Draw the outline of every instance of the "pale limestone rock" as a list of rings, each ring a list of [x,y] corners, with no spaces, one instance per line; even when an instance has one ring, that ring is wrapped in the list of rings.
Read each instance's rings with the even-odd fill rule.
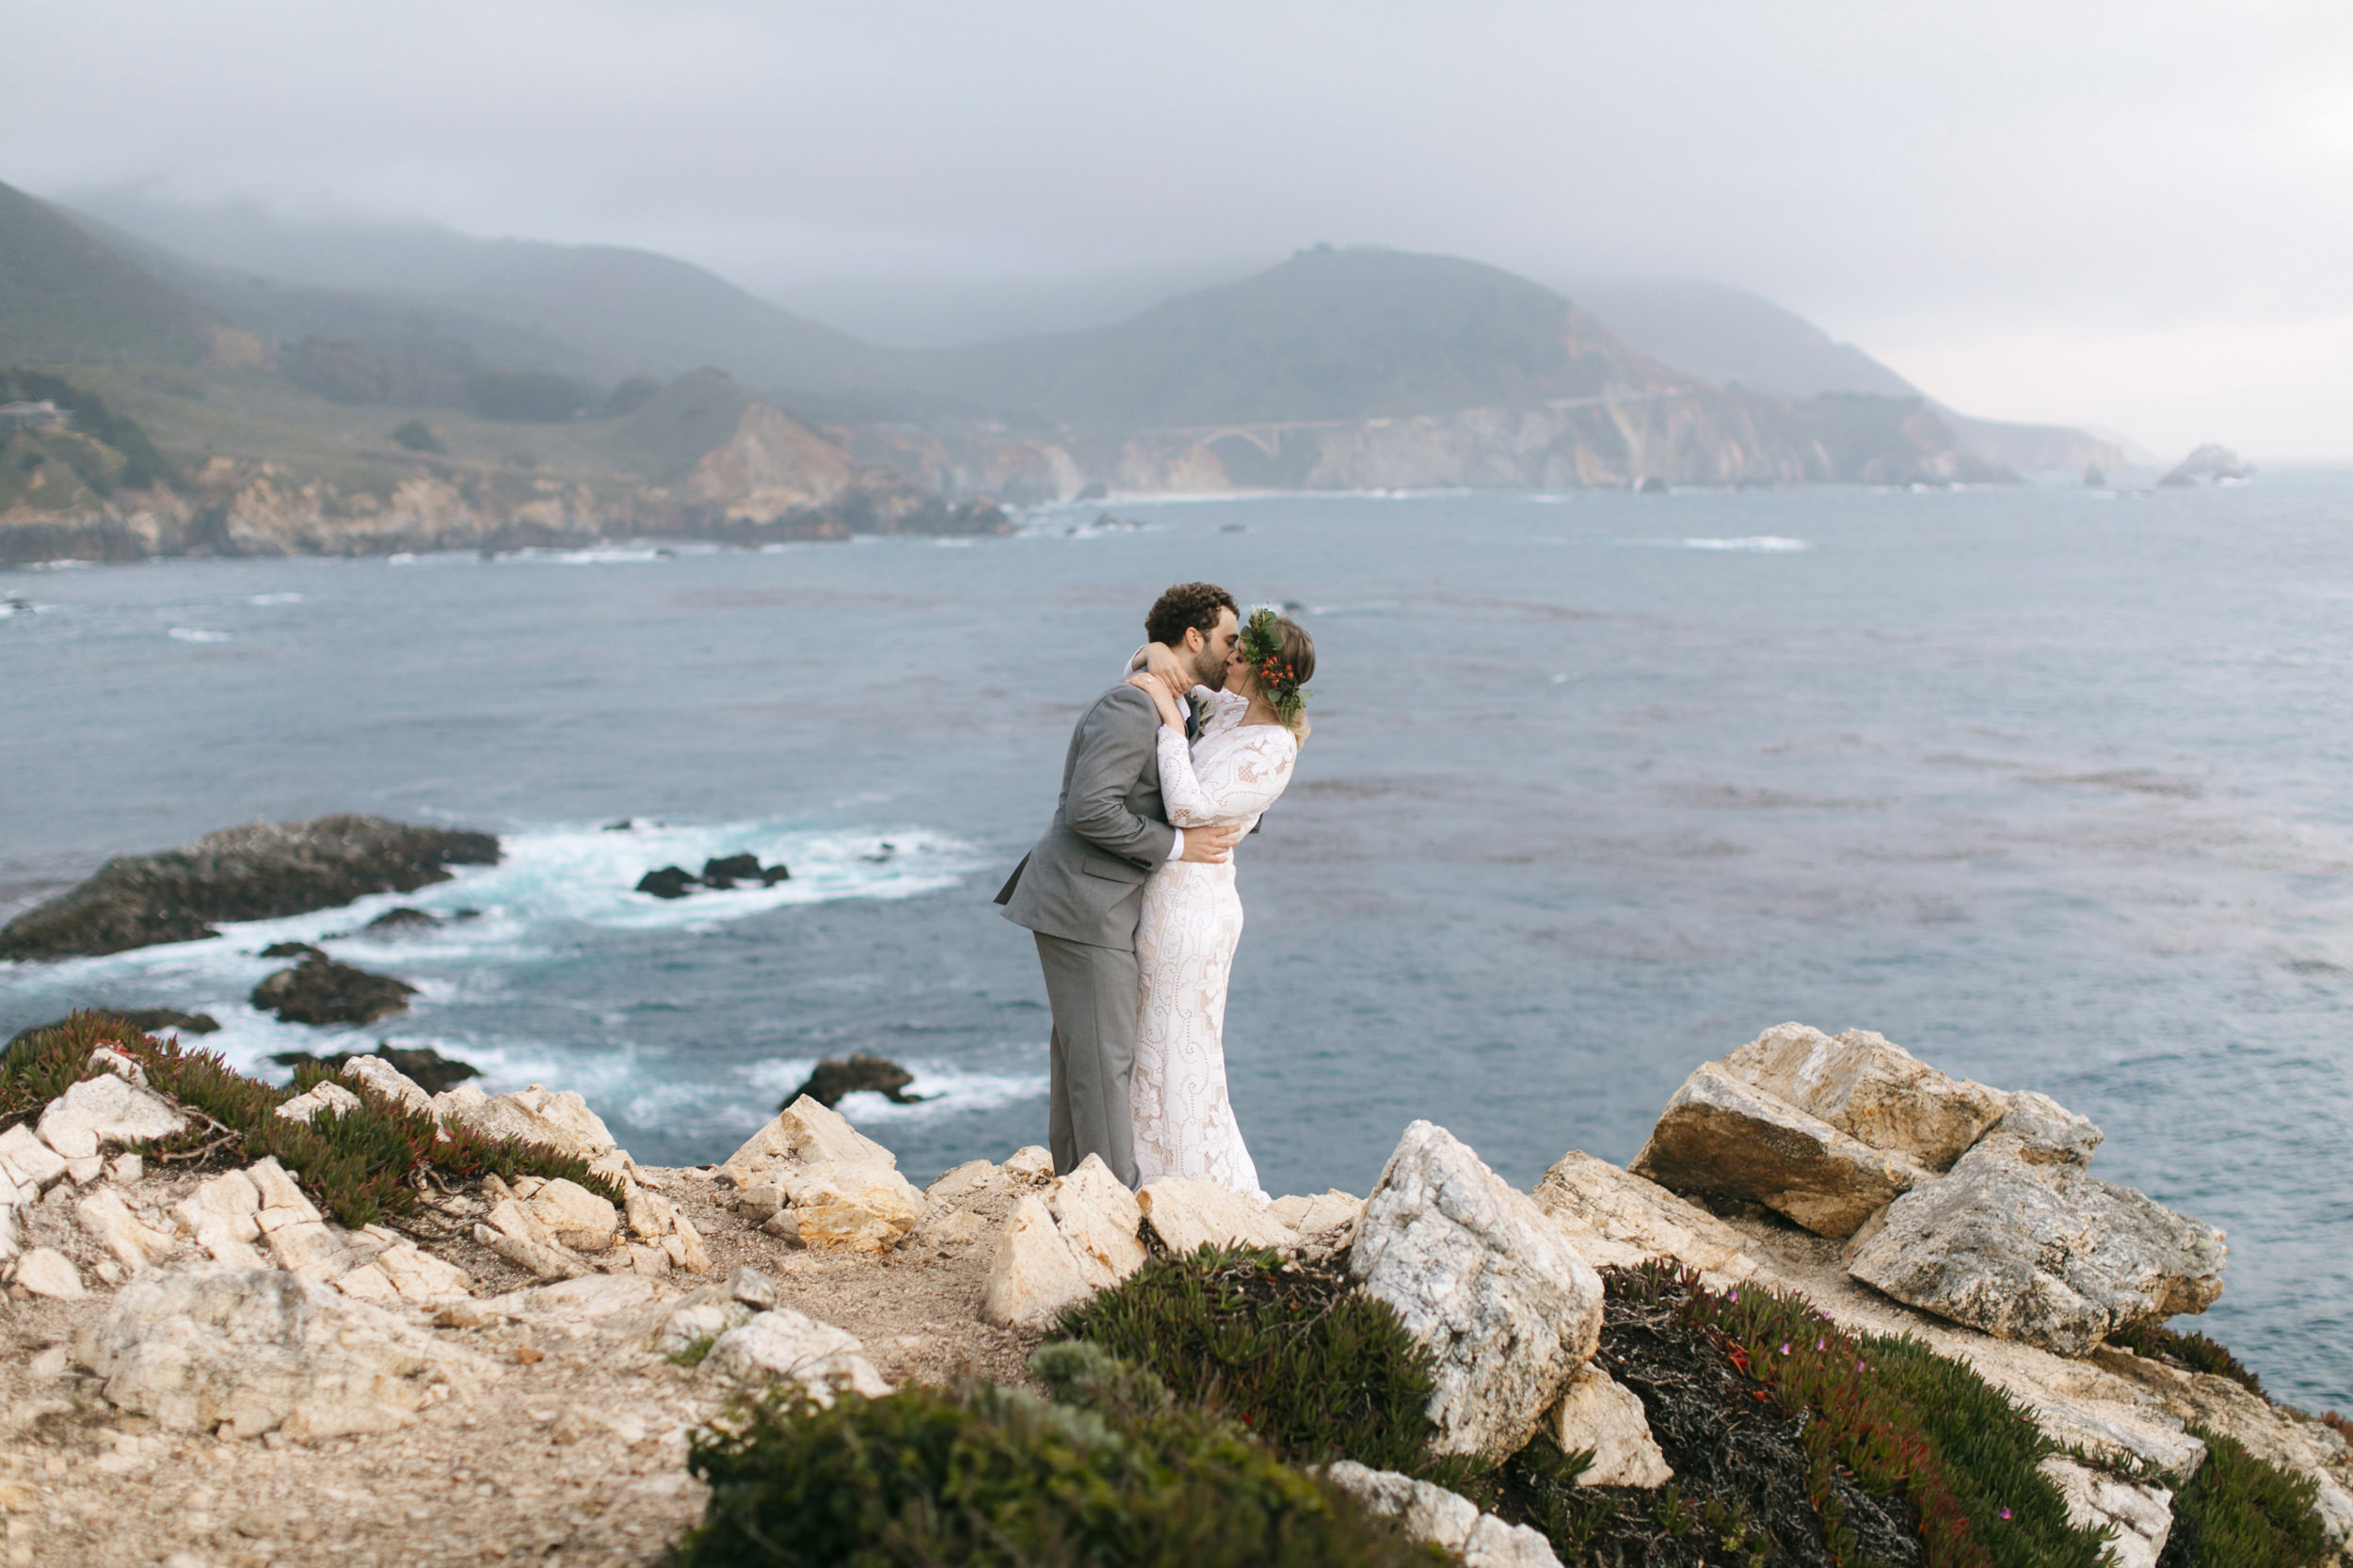
[[[924,1195],[891,1166],[870,1163],[850,1164],[828,1163],[792,1167],[776,1172],[773,1178],[792,1207],[804,1209],[839,1205],[853,1205],[910,1228],[924,1209]]]
[[[172,1210],[180,1224],[215,1261],[250,1268],[264,1267],[264,1260],[252,1244],[261,1238],[257,1216],[261,1206],[259,1190],[244,1171],[230,1171],[206,1179]]]
[[[653,1349],[664,1355],[680,1354],[703,1338],[713,1340],[750,1320],[758,1309],[748,1304],[731,1300],[724,1302],[698,1302],[681,1304],[671,1311],[655,1336]]]
[[[914,1234],[921,1240],[939,1245],[966,1245],[979,1240],[989,1232],[988,1223],[969,1209],[957,1208],[935,1209],[926,1214]]]
[[[2154,1568],[2170,1532],[2172,1493],[2160,1487],[2129,1483],[2056,1455],[2042,1459],[2038,1469],[2061,1493],[2072,1526],[2090,1531],[2113,1524],[2119,1532],[2108,1549],[2115,1568]]]
[[[477,1224],[472,1233],[478,1243],[542,1277],[577,1277],[589,1272],[574,1254],[558,1244],[520,1200],[509,1196],[495,1204],[486,1224]]]
[[[1545,1425],[1562,1452],[1592,1451],[1593,1464],[1578,1477],[1578,1485],[1656,1488],[1672,1480],[1673,1473],[1650,1431],[1641,1399],[1591,1364],[1578,1369]]]
[[[744,1266],[737,1269],[723,1287],[728,1299],[762,1310],[777,1305],[776,1285],[770,1277],[756,1268]]]
[[[87,1187],[96,1182],[104,1176],[104,1156],[94,1154],[85,1157],[69,1158],[66,1161],[68,1176],[76,1187]]]
[[[1364,1200],[1335,1189],[1321,1194],[1285,1196],[1274,1199],[1269,1209],[1274,1219],[1303,1240],[1329,1244],[1343,1240],[1353,1229],[1364,1208]]]
[[[7,1188],[5,1201],[0,1201],[0,1265],[16,1256],[20,1249],[19,1210],[22,1205],[15,1194],[29,1192],[0,1180],[0,1185]]]
[[[1542,1209],[1501,1179],[1447,1130],[1418,1120],[1408,1127],[1366,1206],[1350,1256],[1350,1272],[1369,1294],[1389,1304],[1435,1361],[1436,1385],[1429,1405],[1437,1451],[1474,1453],[1500,1461],[1525,1446],[1577,1369],[1591,1359],[1598,1342],[1603,1303],[1602,1282]]]
[[[399,1289],[378,1262],[372,1261],[350,1269],[332,1279],[333,1287],[348,1297],[384,1306],[397,1305],[402,1299]]]
[[[1631,1171],[1676,1192],[1750,1200],[1777,1210],[1809,1230],[1833,1240],[1848,1237],[1871,1215],[1927,1174],[1905,1157],[1875,1149],[1801,1110],[1724,1073],[1719,1064],[1705,1064],[1691,1074],[1665,1107]]]
[[[687,1272],[700,1274],[708,1272],[712,1265],[697,1229],[684,1214],[675,1216],[672,1232],[661,1239],[660,1247],[675,1267]]]
[[[617,1265],[632,1272],[650,1277],[664,1277],[673,1270],[669,1256],[658,1246],[632,1242],[617,1249]],[[614,1262],[599,1265],[603,1268],[616,1267]]]
[[[589,1174],[601,1178],[621,1189],[625,1195],[636,1186],[637,1168],[628,1151],[616,1146],[589,1161]]]
[[[39,1135],[54,1151],[69,1160],[95,1157],[104,1143],[133,1144],[149,1143],[184,1130],[186,1120],[159,1095],[109,1073],[77,1081],[44,1109],[38,1125]]]
[[[138,1154],[123,1153],[106,1161],[106,1179],[117,1185],[126,1187],[136,1186],[146,1175],[144,1160]]]
[[[79,1199],[74,1208],[83,1226],[130,1270],[136,1271],[169,1256],[176,1244],[172,1237],[144,1224],[112,1190],[101,1189]]]
[[[744,1143],[725,1163],[753,1172],[777,1164],[812,1165],[896,1165],[896,1157],[888,1148],[857,1132],[840,1113],[804,1094]]]
[[[87,1060],[84,1070],[86,1074],[103,1071],[111,1072],[138,1087],[146,1087],[148,1081],[142,1066],[132,1057],[112,1044],[101,1041]]]
[[[245,1175],[253,1184],[259,1195],[261,1212],[283,1211],[299,1220],[318,1220],[321,1216],[294,1179],[280,1165],[275,1156],[267,1156],[246,1168]],[[264,1220],[260,1227],[265,1231],[273,1227]]]
[[[538,1084],[533,1084],[505,1097],[528,1112],[558,1129],[583,1158],[595,1160],[618,1146],[609,1129],[578,1092],[549,1090]]]
[[[464,1112],[483,1105],[488,1097],[483,1090],[472,1083],[461,1083],[432,1096],[430,1103],[433,1113],[440,1120],[456,1120],[463,1124]]]
[[[1724,1071],[1873,1147],[1898,1155],[1930,1172],[1942,1173],[2004,1114],[2006,1096],[1980,1083],[1950,1078],[1874,1032],[1852,1029],[1833,1038],[1802,1024],[1787,1023],[1769,1030],[1725,1058]]]
[[[309,1091],[292,1097],[278,1106],[274,1114],[280,1118],[306,1124],[322,1112],[331,1110],[343,1115],[362,1108],[362,1102],[355,1092],[330,1080],[321,1080]]]
[[[1529,1527],[1509,1525],[1494,1514],[1482,1514],[1472,1501],[1439,1486],[1395,1472],[1374,1470],[1355,1462],[1343,1460],[1324,1467],[1325,1479],[1355,1498],[1369,1513],[1396,1519],[1400,1532],[1412,1541],[1431,1543],[1470,1568],[1560,1568],[1557,1557],[1545,1536]]]
[[[879,1253],[894,1247],[912,1230],[912,1224],[896,1217],[881,1214],[856,1204],[828,1204],[797,1210],[778,1210],[779,1217],[793,1213],[798,1221],[794,1233],[803,1245],[818,1250],[861,1253]]]
[[[1014,1182],[999,1167],[984,1160],[975,1160],[955,1167],[940,1176],[923,1192],[925,1199],[932,1205],[968,1206],[1009,1190]]]
[[[64,1255],[47,1247],[35,1247],[26,1251],[15,1266],[12,1282],[36,1296],[63,1300],[80,1300],[88,1293],[74,1266]]]
[[[341,1230],[320,1219],[289,1223],[266,1230],[270,1252],[279,1267],[302,1277],[323,1283],[333,1282],[366,1259],[355,1254]]]
[[[1170,1254],[1187,1256],[1205,1245],[1223,1247],[1284,1248],[1297,1245],[1297,1235],[1276,1219],[1269,1207],[1206,1178],[1163,1177],[1144,1187],[1136,1195],[1141,1210]]]
[[[464,1270],[403,1240],[378,1256],[372,1265],[383,1272],[403,1301],[428,1304],[450,1297],[471,1294],[473,1280]]]
[[[369,1304],[346,1299],[329,1288],[278,1271],[248,1271],[209,1263],[190,1268],[150,1270],[126,1286],[83,1345],[80,1359],[103,1380],[106,1398],[122,1409],[148,1416],[168,1431],[202,1431],[219,1425],[228,1436],[250,1439],[274,1429],[299,1442],[411,1426],[433,1383],[472,1387],[500,1376],[499,1368]]]
[[[568,1179],[559,1178],[546,1182],[533,1193],[526,1203],[532,1214],[559,1243],[580,1252],[600,1252],[611,1247],[619,1220],[612,1202]]]
[[[1994,1131],[2016,1142],[2018,1156],[2028,1163],[2087,1165],[2104,1138],[2102,1130],[2089,1120],[2037,1092],[2014,1092],[2009,1097],[2009,1106]]]
[[[1052,1182],[1042,1198],[1083,1278],[1092,1289],[1117,1284],[1141,1268],[1148,1256],[1138,1237],[1143,1216],[1137,1198],[1113,1176],[1098,1155],[1090,1154],[1072,1173]]]
[[[1051,1323],[1063,1310],[1087,1298],[1092,1292],[1086,1275],[1040,1197],[1027,1193],[1016,1201],[1002,1233],[984,1288],[982,1314],[984,1320],[1004,1327],[1040,1327]]]
[[[519,1318],[575,1320],[606,1317],[646,1305],[660,1292],[650,1280],[634,1275],[588,1273],[580,1277],[529,1288],[497,1299],[503,1309]]]
[[[777,1308],[756,1315],[749,1321],[720,1336],[704,1364],[718,1375],[746,1383],[767,1383],[788,1379],[801,1384],[821,1404],[829,1406],[840,1391],[854,1391],[869,1398],[880,1398],[893,1392],[864,1355],[862,1342],[840,1329],[789,1308]]]
[[[19,1183],[44,1190],[67,1174],[64,1158],[39,1139],[29,1127],[20,1124],[0,1134],[0,1168]]]
[[[1847,1265],[1849,1275],[1899,1301],[2001,1338],[2018,1340],[2066,1355],[2082,1356],[2116,1329],[2202,1310],[2220,1295],[2226,1248],[2221,1231],[2165,1208],[2135,1190],[2105,1182],[2075,1163],[2029,1161],[2017,1140],[1997,1131],[1978,1143],[1945,1176],[1929,1180],[1895,1202],[1878,1231]]]
[[[1753,1274],[1758,1265],[1742,1251],[1739,1234],[1711,1214],[1657,1184],[1580,1151],[1572,1151],[1556,1162],[1530,1194],[1537,1205],[1567,1230],[1580,1251],[1595,1267],[1621,1266],[1648,1257],[1663,1257],[1731,1283]]]
[[[1051,1153],[1043,1145],[1027,1145],[1016,1151],[1002,1163],[1000,1170],[1012,1181],[1042,1186],[1055,1176]]]
[[[346,1062],[340,1076],[353,1085],[364,1085],[407,1111],[426,1115],[434,1114],[434,1100],[417,1084],[382,1057],[368,1055],[355,1055]]]

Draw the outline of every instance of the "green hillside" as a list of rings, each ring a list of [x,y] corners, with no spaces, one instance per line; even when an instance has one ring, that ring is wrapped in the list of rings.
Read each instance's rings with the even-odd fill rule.
[[[1481,263],[1369,248],[1319,247],[1257,276],[1177,297],[1116,326],[909,357],[931,389],[980,407],[1012,409],[1096,429],[1392,416],[1479,407],[1515,407],[1668,384],[1677,378],[1629,350],[1569,301],[1533,282]]]
[[[206,348],[203,312],[151,274],[123,259],[45,204],[12,187],[0,184],[0,361],[37,364],[151,362],[189,363],[201,358]]]

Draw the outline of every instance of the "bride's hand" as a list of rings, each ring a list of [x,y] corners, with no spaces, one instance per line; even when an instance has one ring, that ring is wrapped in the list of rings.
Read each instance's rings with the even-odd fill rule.
[[[1185,728],[1185,717],[1173,683],[1161,676],[1152,673],[1139,673],[1128,678],[1126,683],[1145,693],[1153,701],[1162,723],[1181,732]]]

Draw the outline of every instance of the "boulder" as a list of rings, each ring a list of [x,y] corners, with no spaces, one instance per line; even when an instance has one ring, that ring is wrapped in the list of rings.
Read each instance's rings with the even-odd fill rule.
[[[1741,1236],[1720,1219],[1657,1184],[1580,1151],[1572,1150],[1548,1171],[1530,1195],[1538,1206],[1566,1229],[1588,1261],[1603,1267],[1598,1251],[1613,1265],[1648,1257],[1664,1257],[1690,1269],[1736,1282],[1754,1272],[1758,1265],[1741,1250]],[[1593,1241],[1631,1251],[1631,1259],[1606,1252]]]
[[[407,1010],[417,988],[396,979],[370,972],[321,956],[314,956],[265,977],[251,993],[250,1002],[258,1010],[276,1013],[283,1022],[315,1025],[365,1024]]]
[[[70,1160],[96,1157],[102,1144],[140,1144],[174,1135],[186,1128],[186,1120],[162,1096],[110,1072],[76,1081],[44,1109],[38,1124],[39,1137],[58,1155]]]
[[[1321,1194],[1277,1197],[1269,1208],[1273,1217],[1305,1242],[1326,1246],[1344,1244],[1362,1211],[1365,1200],[1334,1189]]]
[[[558,1243],[581,1252],[600,1252],[612,1247],[619,1218],[612,1202],[567,1178],[555,1178],[539,1187],[527,1201],[531,1212]]]
[[[862,1342],[841,1329],[781,1306],[760,1314],[718,1337],[704,1364],[720,1376],[753,1384],[790,1380],[802,1385],[820,1404],[830,1406],[840,1392],[853,1391],[869,1398],[882,1398],[893,1391],[864,1355]]]
[[[1050,1325],[1064,1310],[1093,1294],[1085,1270],[1059,1231],[1043,1199],[1027,1193],[1018,1199],[1001,1234],[984,1287],[982,1315],[984,1320],[1007,1328],[1037,1328]]]
[[[923,1192],[927,1204],[933,1206],[972,1205],[1009,1192],[1015,1183],[1000,1168],[984,1160],[976,1160],[955,1167],[937,1177]]]
[[[1669,1101],[1630,1170],[1677,1193],[1760,1203],[1821,1236],[1842,1240],[1926,1174],[1904,1156],[1872,1148],[1819,1119],[1723,1072],[1720,1064],[1705,1064],[1693,1072]]]
[[[1579,1486],[1626,1486],[1655,1489],[1672,1480],[1673,1474],[1649,1429],[1641,1399],[1591,1364],[1578,1369],[1546,1420],[1545,1429],[1564,1454],[1590,1450],[1593,1463],[1577,1479]]]
[[[794,1100],[735,1151],[725,1163],[756,1173],[779,1164],[833,1165],[876,1164],[895,1168],[897,1159],[887,1147],[862,1135],[831,1108],[805,1096]]]
[[[1788,1023],[1769,1030],[1724,1059],[1725,1074],[1760,1089],[1871,1147],[1894,1153],[1931,1172],[1943,1173],[2003,1115],[2006,1097],[1999,1092],[1970,1080],[1952,1079],[1875,1032],[1852,1029],[1833,1038],[1801,1023]]]
[[[576,1278],[590,1272],[576,1255],[561,1245],[521,1201],[510,1196],[496,1202],[486,1224],[477,1224],[472,1230],[475,1241],[542,1278]]]
[[[1148,1256],[1138,1236],[1143,1217],[1139,1200],[1113,1176],[1098,1155],[1089,1154],[1074,1172],[1054,1181],[1042,1199],[1088,1287],[1098,1289],[1120,1282],[1141,1268]]]
[[[1373,1514],[1393,1519],[1406,1539],[1432,1544],[1470,1568],[1559,1568],[1558,1559],[1546,1538],[1529,1527],[1508,1525],[1497,1515],[1482,1513],[1473,1502],[1447,1489],[1396,1472],[1376,1470],[1345,1459],[1325,1466],[1324,1477]]]
[[[322,1055],[305,1051],[290,1051],[272,1054],[270,1060],[278,1065],[292,1067],[318,1064],[340,1073],[350,1062],[360,1057],[382,1060],[428,1095],[436,1096],[479,1075],[479,1070],[470,1064],[441,1056],[438,1050],[430,1047],[400,1048],[385,1044],[367,1053],[338,1052]]]
[[[252,1244],[260,1239],[258,1217],[262,1197],[253,1181],[243,1171],[230,1171],[206,1179],[173,1209],[182,1228],[216,1261],[253,1268],[264,1267],[264,1260]]]
[[[83,1227],[127,1268],[136,1271],[168,1256],[177,1245],[173,1238],[144,1224],[133,1214],[120,1197],[110,1189],[100,1189],[79,1199],[74,1207]]]
[[[2087,1166],[2104,1138],[2102,1130],[2089,1120],[2039,1093],[2020,1092],[2010,1095],[2009,1109],[1996,1128],[2000,1134],[2016,1142],[2018,1157],[2031,1163]]]
[[[1494,1174],[1467,1146],[1426,1120],[1409,1126],[1365,1207],[1348,1265],[1367,1293],[1389,1304],[1435,1361],[1436,1385],[1428,1406],[1438,1451],[1478,1454],[1500,1462],[1523,1447],[1598,1342],[1603,1304],[1602,1282],[1542,1209]]]
[[[354,1086],[364,1085],[393,1104],[414,1113],[430,1116],[433,1109],[431,1098],[427,1092],[383,1057],[371,1055],[355,1055],[346,1060],[340,1072],[341,1078]]]
[[[564,1151],[593,1161],[617,1148],[616,1139],[581,1094],[571,1091],[552,1091],[535,1083],[503,1097],[557,1131],[566,1142]]]
[[[430,1103],[436,1115],[452,1119],[477,1136],[528,1143],[595,1163],[614,1153],[618,1145],[603,1123],[576,1092],[552,1092],[537,1083],[511,1094],[488,1096],[470,1084],[462,1084],[434,1096]]]
[[[2202,1310],[2219,1296],[2226,1246],[2220,1230],[2166,1208],[2137,1191],[2103,1181],[2076,1164],[2029,1159],[2020,1139],[1997,1132],[1981,1141],[1944,1177],[1931,1179],[1897,1200],[1848,1264],[1849,1275],[1897,1300],[1993,1336],[2080,1358],[2116,1329]]]
[[[758,1310],[754,1305],[732,1300],[689,1300],[673,1308],[654,1336],[653,1350],[666,1356],[681,1354],[702,1340],[712,1341],[749,1321]]]
[[[494,864],[500,856],[497,839],[481,833],[411,826],[371,816],[337,815],[292,824],[257,824],[214,833],[178,850],[115,857],[81,886],[20,916],[0,933],[0,959],[53,959],[216,936],[213,922],[270,919],[337,906],[376,892],[402,891],[450,879],[450,865]]]
[[[151,1270],[127,1284],[81,1347],[79,1358],[102,1380],[104,1396],[121,1409],[147,1416],[169,1432],[222,1429],[224,1435],[247,1440],[275,1429],[300,1442],[411,1426],[431,1384],[443,1382],[465,1393],[498,1376],[496,1366],[445,1343],[392,1315],[283,1272],[206,1265]]]
[[[643,874],[633,890],[664,900],[675,900],[686,897],[697,880],[681,867],[668,866]]]
[[[846,1059],[826,1059],[820,1062],[801,1086],[784,1100],[787,1107],[805,1096],[830,1109],[849,1093],[866,1091],[881,1093],[893,1103],[907,1104],[920,1103],[931,1096],[909,1095],[904,1092],[915,1079],[910,1071],[888,1060],[867,1054],[855,1054]]]
[[[2051,1455],[2037,1466],[2060,1493],[2072,1525],[2087,1531],[2113,1525],[2117,1535],[2108,1549],[2114,1568],[2154,1568],[2170,1534],[2172,1493],[2159,1486],[2129,1483],[2065,1458]]]
[[[341,1084],[328,1080],[321,1080],[309,1090],[280,1104],[274,1113],[279,1117],[306,1124],[321,1112],[331,1110],[343,1115],[360,1109],[363,1103],[357,1094]]]
[[[1051,1154],[1043,1145],[1026,1145],[1016,1151],[1005,1160],[1000,1168],[1008,1178],[1016,1182],[1042,1185],[1052,1179],[1055,1174]]]
[[[49,1187],[67,1174],[65,1158],[36,1136],[32,1128],[21,1123],[0,1134],[0,1173],[19,1185],[38,1190]]]
[[[15,1266],[11,1282],[34,1296],[61,1300],[80,1300],[88,1294],[74,1264],[61,1253],[47,1247],[35,1247],[26,1251]]]
[[[456,1296],[470,1296],[473,1283],[467,1272],[403,1240],[378,1255],[371,1266],[381,1271],[402,1301],[428,1304]]]
[[[1163,1177],[1144,1187],[1136,1195],[1143,1215],[1169,1253],[1186,1256],[1204,1246],[1270,1248],[1295,1247],[1298,1236],[1276,1219],[1270,1206],[1206,1178]]]

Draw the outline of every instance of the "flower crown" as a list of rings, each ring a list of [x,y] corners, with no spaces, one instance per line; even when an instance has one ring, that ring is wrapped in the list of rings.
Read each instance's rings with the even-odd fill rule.
[[[1299,676],[1283,653],[1277,611],[1271,606],[1256,606],[1240,630],[1239,644],[1241,653],[1255,673],[1260,690],[1287,728],[1298,729],[1309,692],[1301,686]]]

